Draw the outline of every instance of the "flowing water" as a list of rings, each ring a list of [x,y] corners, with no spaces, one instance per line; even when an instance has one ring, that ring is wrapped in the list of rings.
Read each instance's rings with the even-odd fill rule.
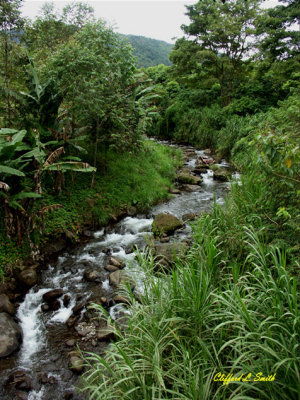
[[[124,311],[121,305],[113,302],[114,291],[108,280],[109,273],[104,268],[110,256],[117,256],[126,262],[125,268],[136,283],[136,290],[142,287],[143,275],[136,262],[133,250],[135,246],[142,249],[146,244],[147,236],[151,236],[151,226],[155,215],[162,212],[170,213],[180,218],[189,213],[197,213],[209,210],[215,198],[218,203],[222,203],[229,184],[213,180],[213,172],[208,170],[206,174],[202,174],[203,182],[197,191],[189,192],[183,191],[168,202],[157,205],[151,209],[148,215],[138,215],[134,217],[127,217],[118,223],[95,232],[88,242],[59,256],[57,260],[42,271],[42,284],[34,287],[26,294],[23,302],[19,305],[17,316],[23,331],[23,344],[17,355],[11,359],[10,363],[0,366],[0,376],[3,386],[0,390],[0,398],[4,400],[16,400],[16,392],[6,384],[7,378],[12,371],[24,371],[30,379],[30,389],[28,395],[28,400],[58,400],[66,398],[81,399],[87,399],[85,395],[73,392],[79,377],[70,371],[68,354],[73,348],[66,345],[67,340],[75,339],[81,349],[101,353],[106,345],[92,338],[88,340],[80,335],[68,323],[72,317],[74,305],[82,304],[78,308],[76,324],[81,323],[87,324],[85,304],[89,301],[96,301],[103,297],[107,299],[107,308],[113,320]],[[63,295],[59,299],[59,308],[55,311],[42,311],[43,295],[49,291],[58,288],[63,289]],[[184,228],[176,232],[172,240],[182,240],[191,235],[191,228],[188,223]],[[94,282],[87,282],[84,278],[84,273],[87,269],[95,271],[99,274],[98,279]],[[203,155],[202,151],[197,151],[186,163],[185,168],[194,169],[197,155]],[[224,167],[230,166],[224,161],[220,164]]]

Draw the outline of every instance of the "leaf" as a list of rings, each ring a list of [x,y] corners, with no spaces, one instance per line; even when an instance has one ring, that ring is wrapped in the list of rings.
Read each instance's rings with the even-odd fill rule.
[[[21,192],[16,195],[12,197],[14,198],[12,199],[16,200],[20,200],[28,198],[39,198],[43,197],[39,194],[32,192]]]
[[[44,170],[54,171],[58,171],[69,170],[83,172],[92,172],[96,171],[96,168],[92,167],[87,163],[81,162],[59,162],[61,163],[56,163],[51,165],[47,165]]]
[[[4,174],[20,176],[25,176],[25,175],[22,171],[9,167],[1,165],[0,166],[0,173],[4,173]]]
[[[45,162],[43,166],[45,167],[54,163],[54,162],[64,151],[64,147],[61,147],[52,152]]]
[[[292,161],[290,157],[289,156],[286,160],[286,164],[287,168],[290,168],[292,165]]]

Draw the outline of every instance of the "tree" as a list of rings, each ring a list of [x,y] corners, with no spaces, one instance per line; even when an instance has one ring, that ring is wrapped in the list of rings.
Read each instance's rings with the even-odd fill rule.
[[[269,58],[271,63],[277,60],[283,60],[299,56],[300,50],[300,33],[299,26],[300,22],[299,1],[297,0],[279,0],[286,5],[279,5],[273,8],[266,10],[257,21],[257,31],[261,38],[259,44],[258,43],[263,58]]]
[[[56,8],[53,2],[45,2],[41,9],[40,16],[32,23],[27,24],[24,39],[26,46],[37,62],[41,60],[45,60],[49,55],[49,53],[53,53],[57,48],[60,45],[67,42],[70,37],[83,27],[86,23],[94,21],[94,12],[93,8],[81,2],[78,2],[65,6],[61,14]]]
[[[88,124],[94,127],[95,137],[94,135],[95,152],[101,129],[102,141],[108,145],[123,146],[125,137],[130,136],[128,129],[132,118],[130,100],[130,88],[133,83],[133,75],[135,68],[130,46],[100,20],[97,24],[88,24],[71,39],[66,45],[62,46],[52,58],[49,73],[54,76],[65,95],[65,102],[83,125]]]
[[[195,78],[204,83],[206,87],[212,87],[217,81],[220,85],[223,103],[227,104],[230,102],[234,84],[237,82],[245,58],[253,47],[253,41],[251,41],[255,33],[255,28],[254,24],[258,14],[258,6],[262,0],[231,0],[224,3],[219,0],[202,0],[193,5],[187,6],[187,14],[191,21],[190,25],[183,25],[182,28],[185,34],[190,38],[195,38],[192,40],[185,38],[179,40],[176,44],[174,49],[171,53],[170,58],[175,64],[175,69],[179,67],[179,73],[184,72],[185,65],[189,68],[188,73],[193,75],[191,79],[194,85]]]
[[[9,93],[11,85],[12,66],[13,62],[11,55],[13,47],[13,39],[16,34],[22,29],[24,21],[20,16],[20,9],[22,0],[0,0],[0,28],[1,50],[1,58],[4,66],[3,71],[0,76],[1,81],[3,81],[6,91],[5,95],[6,99],[6,124],[9,125],[11,121],[12,117],[12,109],[11,98]]]

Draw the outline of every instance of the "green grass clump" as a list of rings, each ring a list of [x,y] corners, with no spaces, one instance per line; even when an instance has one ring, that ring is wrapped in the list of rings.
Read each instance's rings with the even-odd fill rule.
[[[133,400],[172,399],[275,399],[297,399],[299,378],[299,312],[297,300],[295,279],[290,278],[286,264],[285,253],[277,248],[268,248],[255,230],[246,228],[244,232],[247,251],[246,270],[234,261],[226,259],[217,244],[216,230],[209,235],[200,235],[206,231],[208,225],[213,225],[211,216],[204,216],[199,220],[196,232],[201,241],[196,240],[186,258],[178,262],[171,274],[161,272],[159,280],[153,271],[154,259],[150,254],[138,257],[145,274],[144,296],[140,296],[141,304],[136,302],[133,296],[127,295],[131,300],[131,315],[126,332],[118,332],[117,342],[108,349],[105,358],[95,354],[86,355],[88,371],[84,378],[84,387],[90,399],[129,399]],[[249,382],[240,381],[224,385],[213,378],[218,374],[252,376]],[[265,377],[276,374],[273,382],[255,382],[254,377],[261,372]]]
[[[145,274],[144,293],[137,302],[129,291],[128,298],[131,303],[131,315],[128,321],[128,330],[118,332],[116,342],[110,346],[104,357],[94,354],[85,355],[88,369],[83,381],[83,388],[91,399],[101,400],[124,399],[128,400],[177,399],[209,400],[242,399],[282,400],[297,399],[300,379],[299,370],[300,353],[299,340],[300,324],[297,285],[299,263],[297,259],[299,252],[297,237],[299,233],[287,217],[276,213],[282,198],[270,195],[270,187],[259,170],[253,170],[231,185],[231,192],[224,207],[215,204],[211,213],[203,216],[194,224],[193,243],[187,255],[176,262],[171,272],[161,271],[157,276],[154,257],[150,254],[138,255],[139,264]],[[217,372],[226,376],[243,377],[240,381],[225,384],[215,379]],[[254,381],[260,376],[272,379],[272,381]]]

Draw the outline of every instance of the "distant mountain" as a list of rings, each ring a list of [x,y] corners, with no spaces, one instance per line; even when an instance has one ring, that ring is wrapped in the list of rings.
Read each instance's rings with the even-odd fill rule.
[[[153,39],[141,36],[129,35],[120,35],[127,38],[133,48],[133,55],[137,57],[137,66],[146,68],[151,66],[155,66],[160,64],[171,65],[168,57],[173,45],[168,43],[164,41]]]

